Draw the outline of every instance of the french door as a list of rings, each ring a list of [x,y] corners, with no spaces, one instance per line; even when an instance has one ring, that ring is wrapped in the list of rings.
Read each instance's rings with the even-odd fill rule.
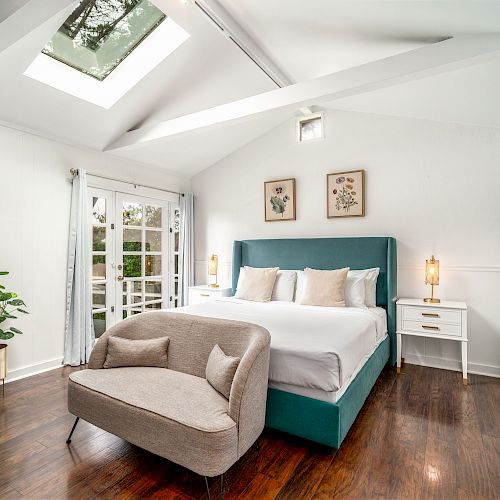
[[[177,306],[178,284],[178,225],[179,209],[172,202],[113,191],[91,188],[90,192],[92,212],[92,254],[93,314],[95,334],[98,338],[105,330],[120,320],[145,311],[173,307]]]

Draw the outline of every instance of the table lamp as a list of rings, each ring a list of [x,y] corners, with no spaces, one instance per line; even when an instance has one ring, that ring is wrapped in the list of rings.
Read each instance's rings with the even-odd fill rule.
[[[209,287],[214,288],[218,288],[219,286],[217,282],[218,264],[218,256],[214,254],[212,254],[209,259],[208,264],[208,275],[211,276],[215,276],[215,283],[209,284]]]
[[[439,284],[439,260],[435,259],[434,255],[432,255],[430,260],[426,260],[425,279],[425,285],[431,285],[431,298],[424,298],[424,302],[429,303],[440,303],[440,299],[434,297],[434,286]]]

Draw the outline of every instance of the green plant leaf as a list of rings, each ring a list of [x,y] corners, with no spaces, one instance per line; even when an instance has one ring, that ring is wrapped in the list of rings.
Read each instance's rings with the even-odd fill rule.
[[[3,317],[5,316],[0,316],[0,323],[4,322],[7,318]]]
[[[24,333],[20,330],[14,327],[10,327],[10,331],[18,334],[22,334]]]
[[[4,292],[0,292],[0,301],[7,301],[13,298],[14,298],[12,293]]]
[[[3,316],[8,319],[17,319],[17,317],[8,313],[4,313]]]
[[[29,312],[23,309],[19,308],[17,308],[17,312],[18,311],[24,314],[29,314]]]
[[[14,337],[14,333],[7,331],[6,332],[0,333],[0,339],[3,340],[8,340]]]
[[[0,286],[0,290],[3,289],[5,289],[5,286],[1,285]]]
[[[9,273],[10,272],[4,271],[0,271],[0,275],[8,275]]]
[[[12,299],[6,302],[9,303],[7,304],[14,306],[18,306],[27,305],[20,299]]]

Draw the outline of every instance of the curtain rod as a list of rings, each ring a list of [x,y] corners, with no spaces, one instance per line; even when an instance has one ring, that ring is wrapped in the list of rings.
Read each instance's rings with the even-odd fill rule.
[[[91,176],[104,179],[112,181],[120,182],[132,185],[136,187],[142,187],[146,188],[153,189],[169,193],[178,195],[184,197],[184,193],[181,193],[176,191],[164,189],[152,186],[142,184],[133,182],[126,181],[116,178],[109,177],[90,173],[87,174]],[[70,168],[70,173],[73,177],[78,176],[78,169]]]

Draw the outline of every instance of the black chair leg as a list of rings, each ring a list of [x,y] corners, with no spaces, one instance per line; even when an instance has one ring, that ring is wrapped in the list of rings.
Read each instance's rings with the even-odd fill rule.
[[[206,488],[207,492],[208,500],[211,500],[211,498],[209,486],[208,480],[207,476],[204,476],[205,480]]]
[[[70,433],[66,441],[66,445],[67,444],[71,443],[71,438],[79,421],[80,417],[76,417],[76,418]]]
[[[210,491],[209,484],[207,476],[204,476],[205,480],[206,488],[207,492],[208,500],[211,500],[211,496]],[[223,474],[221,474],[220,477],[220,500],[224,499],[223,498]]]

